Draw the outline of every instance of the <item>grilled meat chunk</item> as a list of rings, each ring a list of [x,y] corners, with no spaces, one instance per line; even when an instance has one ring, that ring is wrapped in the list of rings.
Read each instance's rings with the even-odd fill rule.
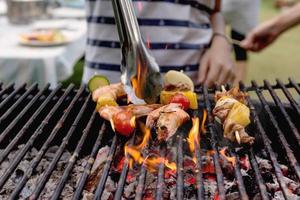
[[[215,108],[213,110],[213,114],[218,121],[223,124],[224,133],[224,137],[232,141],[237,141],[241,143],[253,144],[254,138],[250,136],[246,133],[245,128],[250,122],[250,112],[249,108],[245,104],[245,94],[241,92],[236,88],[234,88],[229,91],[217,92],[215,96],[216,104]],[[238,133],[238,135],[235,134]]]
[[[92,95],[93,101],[97,102],[97,101],[100,96],[108,96],[116,100],[118,98],[126,95],[126,93],[123,87],[123,84],[121,83],[115,83],[117,84],[112,84],[105,86],[99,88],[94,91]]]
[[[190,119],[189,115],[181,108],[179,104],[172,103],[167,105],[166,105],[155,110],[150,113],[147,118],[146,123],[146,127],[150,128],[154,127],[156,122],[156,132],[158,136],[158,140],[161,141],[165,141],[171,138],[176,132],[178,128],[179,127],[184,123]]]
[[[145,116],[151,112],[152,111],[162,106],[159,104],[143,105],[139,105],[131,104],[127,106],[118,106],[120,107],[112,106],[107,106],[101,107],[98,111],[101,117],[109,121],[112,119],[113,115],[121,111],[131,111],[135,116],[137,118],[144,116]]]

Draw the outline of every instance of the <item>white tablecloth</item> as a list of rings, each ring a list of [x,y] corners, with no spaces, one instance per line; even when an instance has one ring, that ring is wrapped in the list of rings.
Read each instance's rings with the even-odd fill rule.
[[[38,82],[40,86],[43,86],[47,83],[51,83],[51,87],[55,87],[59,81],[66,79],[72,74],[74,65],[84,54],[86,37],[86,24],[84,19],[79,20],[73,19],[67,19],[61,20],[57,19],[49,21],[40,21],[31,25],[21,26],[10,25],[6,17],[2,16],[0,19],[0,82],[8,83],[13,82],[17,84]],[[68,33],[69,38],[72,39],[70,43],[64,46],[52,47],[27,47],[19,45],[19,36],[21,33],[25,33],[37,27],[48,27],[46,26],[54,27],[58,26]]]

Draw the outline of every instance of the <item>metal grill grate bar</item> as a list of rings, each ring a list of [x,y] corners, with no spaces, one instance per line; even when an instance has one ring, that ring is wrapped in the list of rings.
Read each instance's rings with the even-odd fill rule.
[[[72,169],[79,155],[83,145],[89,133],[93,123],[94,123],[97,112],[95,111],[94,111],[86,127],[83,131],[82,133],[83,133],[78,143],[74,152],[68,162],[68,164],[65,169],[62,177],[57,185],[55,190],[51,198],[51,200],[58,199],[64,187],[67,180],[70,175]],[[89,100],[85,103],[89,102],[90,101],[90,97],[86,100]],[[100,140],[102,140],[102,136],[103,134],[101,132],[101,136]],[[79,121],[81,117],[79,117],[78,123]],[[84,112],[85,109],[81,110]],[[72,127],[76,127],[75,125]],[[65,140],[66,142],[69,140]],[[88,104],[84,105],[86,106]]]
[[[1,99],[4,94],[12,91],[14,87],[14,83],[11,83],[8,85],[0,91],[0,97]]]
[[[101,199],[102,194],[105,186],[106,181],[108,177],[109,172],[111,167],[113,158],[115,153],[118,141],[118,137],[115,135],[114,135],[112,143],[109,151],[107,160],[104,166],[102,175],[101,176],[99,183],[98,183],[94,198],[95,199]]]
[[[282,82],[281,80],[277,79],[276,80],[276,81],[279,86],[282,90],[289,101],[294,109],[297,111],[298,115],[300,115],[300,107],[296,101],[292,96],[291,94],[286,87]]]
[[[37,182],[37,186],[34,191],[31,197],[30,196],[31,200],[37,199],[42,191],[43,187],[44,188],[47,181],[51,175],[51,174],[55,168],[56,165],[63,153],[71,137],[74,133],[77,127],[79,122],[82,118],[83,115],[87,108],[87,106],[90,100],[90,95],[89,95],[81,109],[78,114],[71,127],[66,135],[63,139],[61,144],[49,166],[46,170],[45,172],[38,183]],[[73,158],[72,156],[71,159],[75,160],[74,156]],[[55,197],[55,194],[53,194],[52,198],[52,200],[54,195]]]
[[[160,200],[163,199],[163,192],[165,188],[164,178],[165,166],[165,162],[161,162],[158,169],[158,177],[157,181],[156,190],[155,198],[156,200]],[[160,147],[160,156],[161,158],[165,158],[166,156],[166,148],[165,144],[161,144]]]
[[[296,84],[296,82],[291,78],[289,78],[289,81],[292,86],[293,88],[294,86],[294,88],[298,93],[299,95],[300,93],[300,88],[298,84]]]
[[[288,199],[289,192],[287,187],[283,180],[283,175],[279,164],[275,154],[271,146],[271,142],[267,135],[257,114],[254,106],[250,97],[246,96],[246,98],[249,108],[250,106],[251,113],[250,113],[253,119],[257,129],[258,133],[260,134],[264,144],[268,153],[273,166],[274,167],[274,171],[279,184],[283,192],[285,199]],[[240,83],[240,88],[243,90],[241,91],[246,91],[246,89],[243,83]]]
[[[260,90],[256,89],[256,93],[258,96],[262,104],[264,109],[270,118],[270,120],[272,124],[275,128],[277,132],[277,135],[281,143],[284,148],[286,154],[291,166],[293,169],[299,180],[300,178],[300,167],[295,157],[291,148],[290,148],[288,143],[283,133],[279,127],[279,125],[276,120],[270,109],[266,100],[262,94]],[[257,88],[257,83],[254,81],[252,81],[252,85]]]
[[[177,139],[178,143],[177,160],[176,167],[177,165],[177,174],[176,191],[177,191],[176,195],[177,199],[183,199],[183,188],[184,184],[183,175],[183,156],[184,158],[183,151],[183,136],[181,131]]]
[[[106,126],[104,122],[103,122],[98,134],[98,136],[94,145],[92,151],[90,155],[87,163],[85,167],[84,171],[79,180],[77,188],[73,197],[72,200],[79,200],[89,174],[96,157],[99,149],[101,145],[101,140],[102,142],[103,135],[106,129]],[[111,147],[115,144],[116,147],[116,136],[115,136],[113,140],[115,140],[115,142],[112,143]],[[58,185],[59,185],[64,181],[62,178],[60,182]],[[64,173],[69,173],[66,169]],[[102,178],[104,175],[104,174],[100,177]],[[67,169],[69,168],[67,165]],[[107,161],[109,162],[108,158]],[[70,163],[69,163],[70,165],[72,164]]]
[[[129,166],[129,155],[127,155],[124,162],[122,169],[122,170],[119,181],[118,180],[117,188],[116,192],[114,196],[114,200],[117,200],[121,199],[124,188],[125,183],[128,172]],[[135,139],[136,135],[136,131],[135,131],[132,137],[129,142],[129,144],[130,146],[134,144]]]
[[[294,137],[295,137],[299,147],[300,145],[300,135],[298,131],[288,114],[281,101],[274,90],[271,87],[270,83],[266,80],[265,79],[264,83],[266,87],[270,93],[274,101],[279,108],[284,117],[284,118],[288,123],[292,132]]]
[[[2,111],[7,103],[12,102],[12,99],[19,93],[23,92],[25,90],[26,84],[24,84],[22,85],[18,88],[13,91],[6,99],[5,97],[5,100],[0,103],[0,111]]]
[[[20,120],[32,107],[39,99],[44,93],[47,89],[48,91],[48,86],[47,86],[37,94],[35,96],[21,112],[5,129],[0,136],[0,143],[2,143],[6,136],[14,129],[16,125]],[[0,158],[0,162],[4,161],[3,160],[3,156],[5,151],[1,154]],[[30,119],[24,126],[22,130],[24,130],[27,126],[28,128],[28,122],[30,122]],[[9,145],[10,146],[17,137],[18,139],[19,133]],[[0,119],[0,122],[3,121],[2,117],[7,118],[3,115]],[[39,109],[35,112],[38,113],[39,113],[40,109]],[[33,117],[36,115],[34,114],[32,117]],[[7,154],[10,150],[7,152],[6,152]],[[8,149],[8,147],[5,148]],[[21,135],[23,135],[22,133]]]
[[[0,120],[0,124],[2,124],[8,117],[13,111],[16,107],[20,105],[25,99],[26,98],[27,98],[32,92],[34,96],[34,93],[37,89],[38,85],[36,83],[34,84],[19,98],[18,99],[5,113],[1,116]],[[44,90],[41,91],[45,91],[49,86],[49,83]]]
[[[46,141],[41,148],[38,153],[31,163],[30,168],[27,170],[15,189],[14,190],[10,198],[13,199],[17,198],[17,197],[30,177],[32,174],[35,168],[37,167],[43,156],[45,154],[51,143],[57,134],[60,129],[62,128],[65,121],[69,115],[71,110],[75,105],[79,98],[83,93],[85,89],[85,87],[81,87],[78,91],[76,95],[62,116],[59,120],[47,139]]]
[[[217,145],[215,132],[214,128],[214,122],[213,124],[214,118],[213,120],[211,106],[209,101],[208,90],[206,86],[203,87],[203,92],[206,110],[207,110],[208,118],[208,129],[211,135],[211,142],[212,148],[214,151],[213,158],[216,176],[217,177],[218,195],[220,200],[224,200],[225,198],[224,178],[223,173],[221,167],[219,163],[219,153]]]

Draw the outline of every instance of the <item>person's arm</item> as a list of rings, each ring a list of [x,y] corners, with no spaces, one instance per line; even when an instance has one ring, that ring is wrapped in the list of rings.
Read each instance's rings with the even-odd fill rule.
[[[225,35],[225,22],[223,17],[220,12],[216,12],[211,15],[211,23],[213,32],[213,36],[211,46],[205,53],[202,58],[200,64],[199,76],[198,77],[199,82],[210,87],[215,84],[219,85],[229,83],[234,79],[233,62],[231,55],[231,45],[229,41]]]
[[[284,32],[300,23],[300,3],[298,3],[298,4],[291,8],[285,11],[281,14],[263,23],[250,32],[247,36],[245,40],[241,42],[241,46],[246,49],[253,51],[259,51],[263,49],[269,45],[274,41]]]

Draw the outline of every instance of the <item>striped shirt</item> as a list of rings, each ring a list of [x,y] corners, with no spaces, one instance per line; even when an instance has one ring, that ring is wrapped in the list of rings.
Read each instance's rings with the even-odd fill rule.
[[[152,53],[160,67],[162,73],[166,72],[172,69],[177,70],[182,70],[192,78],[196,79],[200,59],[203,52],[208,46],[212,33],[210,22],[210,13],[218,7],[219,0],[133,0],[134,6],[142,36],[145,41],[150,41],[149,45]],[[120,73],[121,53],[119,39],[117,29],[115,23],[111,0],[86,0],[86,5],[88,28],[86,54],[85,58],[86,60],[83,78],[83,82],[87,82],[92,75],[101,74],[107,76],[111,82],[120,82]]]

